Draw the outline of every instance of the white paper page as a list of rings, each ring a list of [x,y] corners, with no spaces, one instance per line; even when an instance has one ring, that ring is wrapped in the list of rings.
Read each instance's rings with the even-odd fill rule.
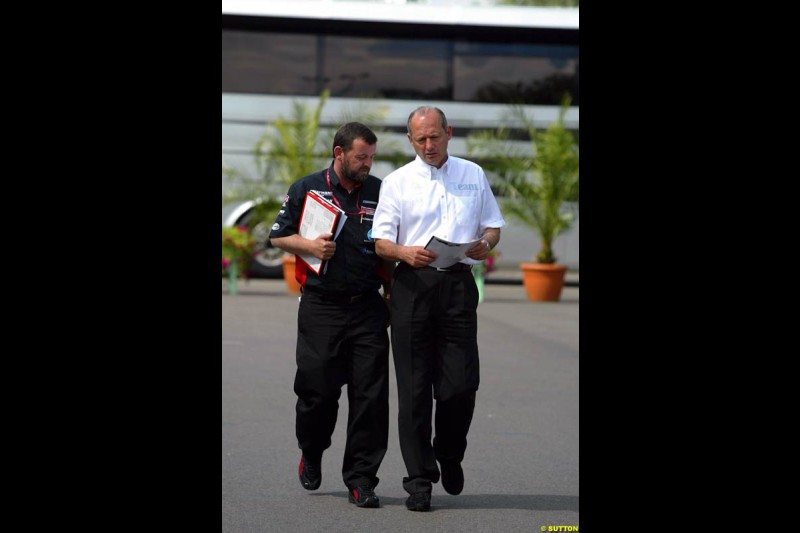
[[[429,266],[440,268],[446,268],[451,266],[465,258],[467,251],[476,245],[480,239],[465,243],[452,243],[443,239],[433,236],[425,247],[425,249],[435,252],[438,256]]]
[[[320,234],[331,233],[336,217],[336,213],[332,212],[323,205],[311,198],[308,198],[305,203],[302,221],[299,231],[300,236],[310,239],[316,239]],[[318,274],[323,261],[311,255],[301,255],[300,257]],[[338,227],[337,232],[341,230]]]

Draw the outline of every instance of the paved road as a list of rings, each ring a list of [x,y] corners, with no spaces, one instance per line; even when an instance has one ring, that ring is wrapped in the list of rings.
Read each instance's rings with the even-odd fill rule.
[[[222,294],[222,525],[223,533],[379,531],[383,533],[424,531],[447,532],[538,532],[551,526],[579,526],[579,432],[578,391],[579,385],[578,288],[565,288],[560,303],[527,303],[522,286],[486,285],[486,300],[479,305],[478,339],[481,352],[481,383],[464,463],[465,487],[460,496],[447,495],[438,483],[433,488],[432,513],[415,513],[405,509],[401,481],[405,471],[399,449],[396,418],[397,408],[393,365],[391,373],[389,449],[379,472],[380,482],[376,490],[381,500],[380,509],[360,509],[349,503],[340,473],[347,408],[346,390],[342,395],[333,444],[323,457],[323,480],[318,491],[308,492],[300,487],[296,471],[300,453],[294,436],[294,403],[293,385],[297,298],[288,294],[281,280],[239,281],[237,295],[229,295],[223,279]]]

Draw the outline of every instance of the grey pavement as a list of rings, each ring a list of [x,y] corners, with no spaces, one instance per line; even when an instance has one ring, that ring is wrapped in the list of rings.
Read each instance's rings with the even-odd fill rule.
[[[406,511],[402,477],[406,474],[398,444],[396,390],[393,364],[391,371],[389,447],[378,475],[381,481],[375,490],[381,501],[380,509],[360,509],[349,503],[341,472],[347,412],[347,392],[343,389],[332,445],[323,455],[321,488],[309,493],[298,482],[297,469],[300,454],[294,434],[294,358],[298,298],[288,293],[282,280],[239,280],[237,295],[228,294],[226,280],[222,282],[222,529],[226,533],[324,531],[328,533],[363,531],[399,532],[424,531],[447,532],[540,532],[551,526],[579,526],[579,384],[578,287],[565,287],[560,302],[540,303],[526,301],[522,285],[486,284],[484,301],[478,307],[478,339],[481,357],[481,383],[464,462],[465,486],[461,495],[449,496],[438,483],[433,486],[432,513]]]

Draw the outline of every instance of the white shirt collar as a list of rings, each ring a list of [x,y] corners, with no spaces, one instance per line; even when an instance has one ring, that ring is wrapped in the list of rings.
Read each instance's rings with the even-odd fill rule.
[[[438,176],[447,177],[449,174],[449,169],[451,158],[448,153],[447,159],[440,169],[438,169],[434,166],[429,164],[417,154],[414,162],[420,175],[432,179]]]

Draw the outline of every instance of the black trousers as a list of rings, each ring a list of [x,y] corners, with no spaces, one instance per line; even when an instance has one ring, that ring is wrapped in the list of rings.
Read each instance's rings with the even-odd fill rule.
[[[298,315],[298,333],[296,353],[297,369],[293,388],[298,398],[296,406],[296,434],[299,446],[305,455],[314,459],[320,459],[324,450],[331,446],[331,438],[336,422],[342,386],[346,384],[349,409],[345,450],[342,468],[343,481],[348,487],[366,482],[376,486],[378,482],[377,471],[387,450],[389,406],[388,399],[388,366],[389,340],[386,328],[388,310],[379,293],[375,291],[352,303],[329,300],[314,292],[305,292],[301,298]]]
[[[466,439],[474,411],[476,392],[479,386],[479,362],[477,340],[477,319],[478,291],[471,271],[445,272],[427,268],[414,269],[402,262],[395,271],[392,292],[392,317],[391,336],[398,391],[398,423],[400,446],[408,475],[403,480],[404,489],[410,494],[418,492],[431,492],[433,483],[438,482],[440,475],[436,460],[462,462],[467,445]],[[435,436],[432,441],[432,411],[436,399]]]

